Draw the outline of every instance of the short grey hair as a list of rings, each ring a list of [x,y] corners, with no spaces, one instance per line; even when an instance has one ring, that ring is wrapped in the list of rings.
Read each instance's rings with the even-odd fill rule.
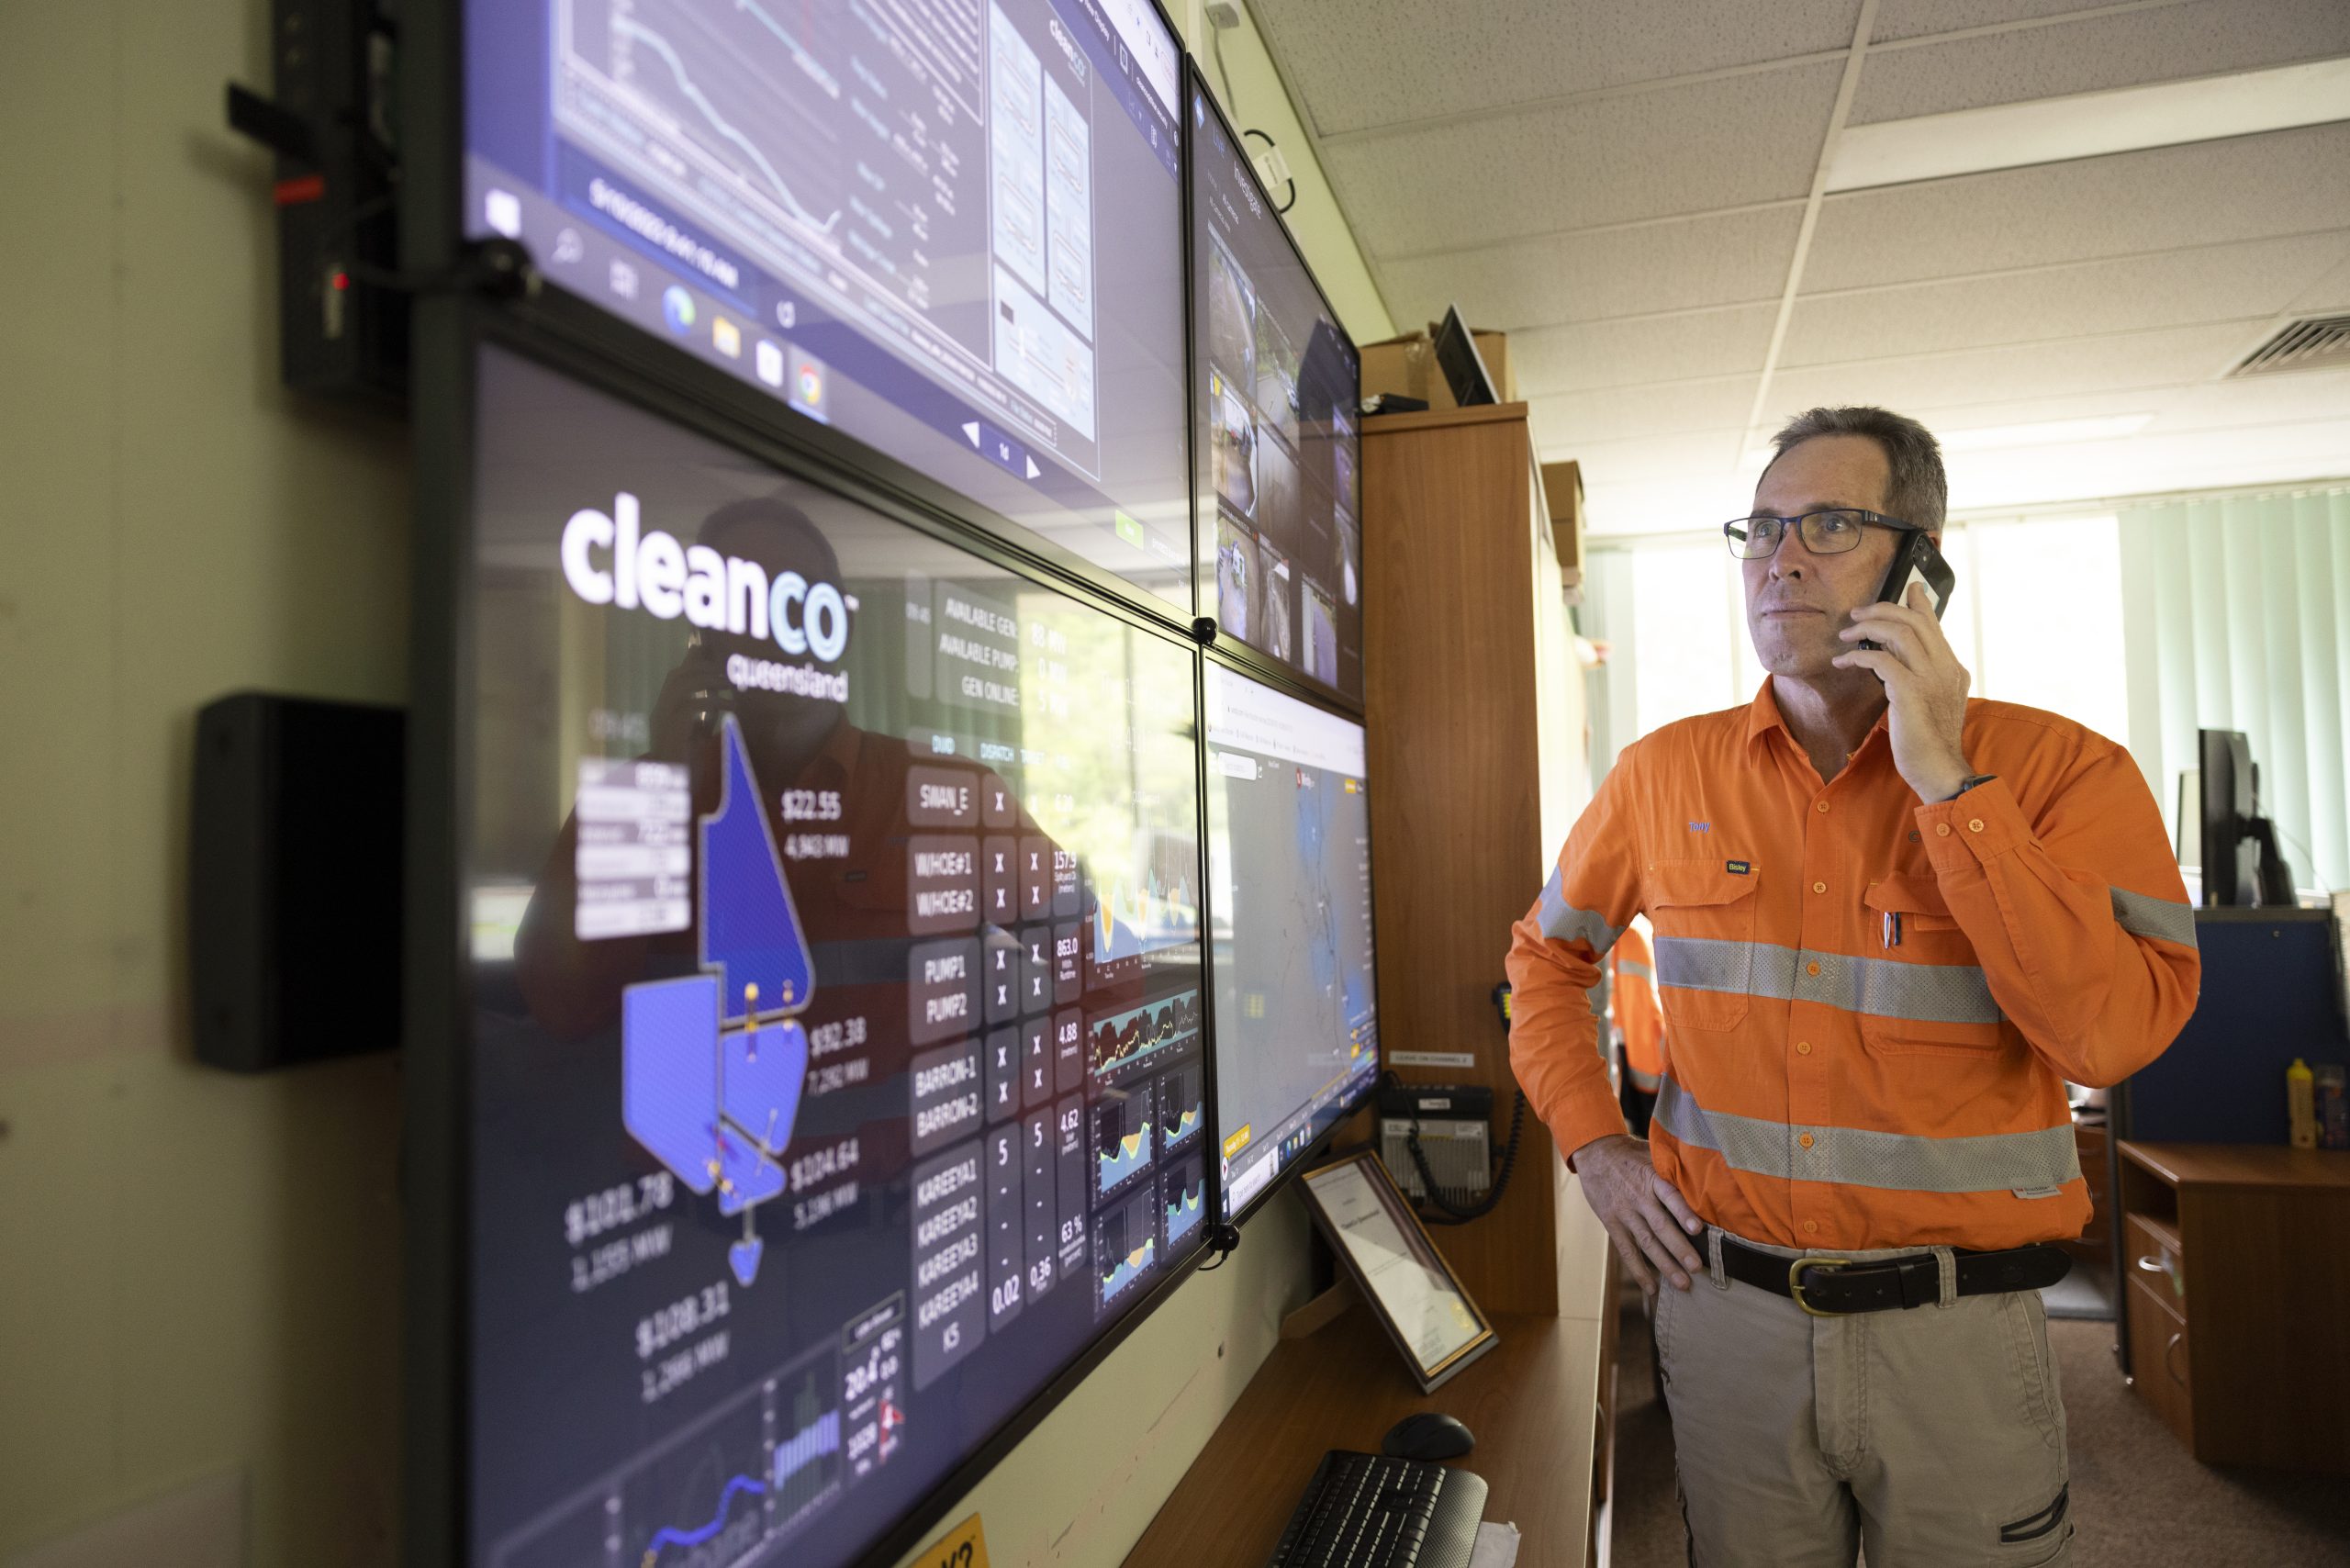
[[[1947,482],[1938,441],[1920,422],[1875,406],[1816,407],[1794,417],[1774,436],[1774,462],[1799,443],[1817,437],[1843,434],[1863,436],[1877,442],[1886,456],[1889,471],[1885,501],[1886,515],[1939,535],[1943,530],[1947,508]]]

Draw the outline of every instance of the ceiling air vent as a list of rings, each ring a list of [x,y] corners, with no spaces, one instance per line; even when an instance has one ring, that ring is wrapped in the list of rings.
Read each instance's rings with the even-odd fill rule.
[[[2227,378],[2295,371],[2350,366],[2350,314],[2335,314],[2302,319],[2288,324],[2228,373]]]

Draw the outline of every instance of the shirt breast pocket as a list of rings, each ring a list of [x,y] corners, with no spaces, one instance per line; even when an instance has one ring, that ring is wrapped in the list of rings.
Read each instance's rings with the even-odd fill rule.
[[[1874,946],[1858,967],[1859,1025],[1864,1043],[1873,1053],[1888,1056],[1940,1055],[1979,1058],[1999,1050],[2001,1016],[1972,945],[1931,876],[1901,876],[1871,884],[1863,900],[1870,914],[1863,944]]]
[[[1751,1005],[1755,961],[1754,936],[1759,874],[1753,871],[1732,872],[1719,860],[1663,862],[1651,868],[1646,904],[1655,934],[1655,974],[1670,1039],[1678,1030],[1728,1030],[1743,1021]]]

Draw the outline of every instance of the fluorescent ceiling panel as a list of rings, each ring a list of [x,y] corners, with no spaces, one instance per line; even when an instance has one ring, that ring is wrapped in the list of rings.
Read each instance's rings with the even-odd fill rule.
[[[2272,131],[2350,118],[2350,57],[2213,77],[2020,102],[1847,128],[1838,138],[1825,187],[1830,194]]]

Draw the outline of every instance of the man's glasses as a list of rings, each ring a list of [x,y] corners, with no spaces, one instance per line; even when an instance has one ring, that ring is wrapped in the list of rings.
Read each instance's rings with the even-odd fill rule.
[[[1805,546],[1815,554],[1846,553],[1859,546],[1866,527],[1873,526],[1914,532],[1915,526],[1872,511],[1855,509],[1830,509],[1791,517],[1759,515],[1734,520],[1722,525],[1732,555],[1747,560],[1769,558],[1775,554],[1790,528],[1798,529]]]

